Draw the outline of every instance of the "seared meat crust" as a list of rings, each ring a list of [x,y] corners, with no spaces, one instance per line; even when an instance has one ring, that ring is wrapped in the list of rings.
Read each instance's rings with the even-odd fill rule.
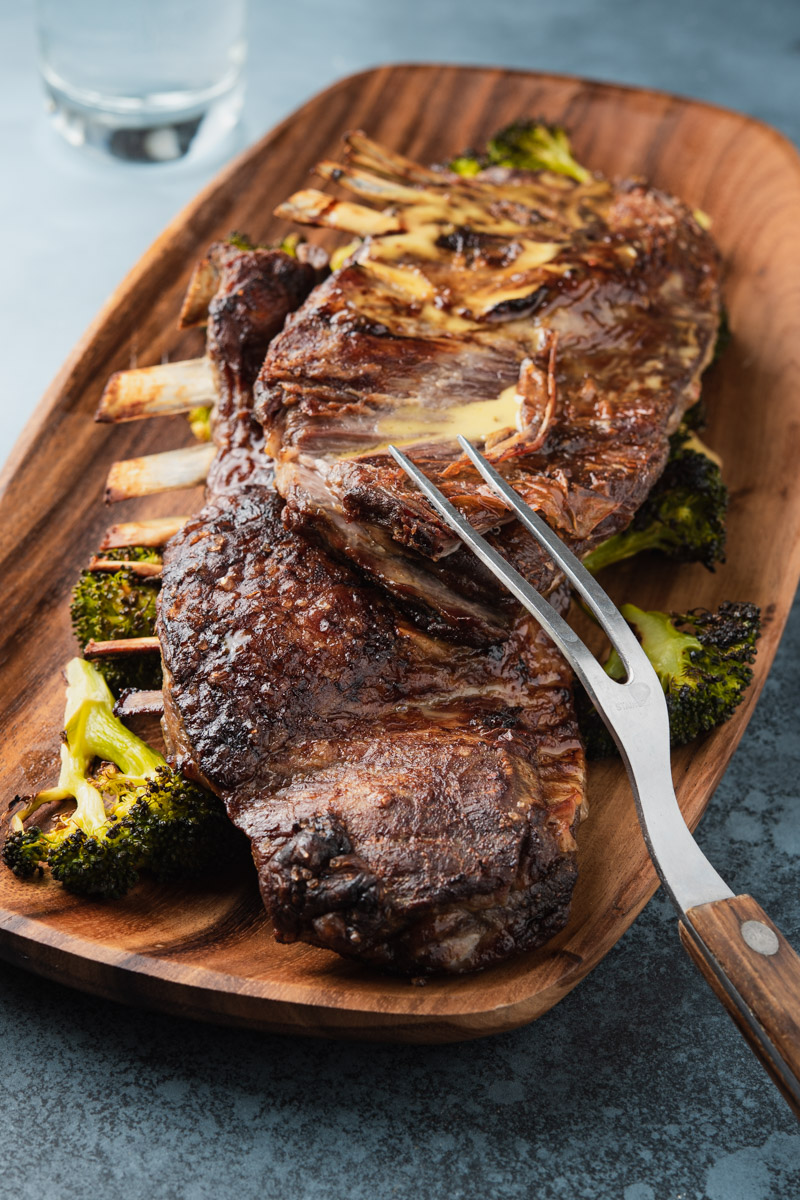
[[[257,472],[263,483],[272,479],[272,465],[265,455],[263,431],[252,415],[252,387],[271,339],[281,330],[288,314],[296,310],[319,280],[320,271],[278,250],[260,249],[242,251],[226,241],[213,244],[195,274],[210,273],[216,289],[207,309],[207,354],[216,376],[219,399],[214,411],[214,439],[220,451],[210,469],[208,492],[234,491]]]
[[[255,387],[256,409],[276,461],[276,485],[287,500],[286,519],[295,529],[312,529],[400,597],[414,598],[463,636],[492,635],[514,612],[493,604],[481,569],[465,570],[454,537],[384,450],[388,441],[406,443],[414,459],[479,530],[486,532],[508,524],[509,513],[460,455],[454,433],[469,432],[509,480],[579,554],[627,525],[666,463],[669,435],[699,394],[700,375],[712,352],[719,314],[717,255],[712,242],[682,203],[640,183],[594,179],[585,184],[543,173],[491,171],[469,181],[418,167],[356,135],[350,139],[348,165],[321,164],[320,171],[384,211],[343,204],[316,193],[300,193],[278,211],[312,223],[338,225],[344,208],[349,227],[373,230],[353,257],[310,296],[271,345]],[[528,550],[521,566],[540,590],[548,591],[559,582],[545,554]],[[514,561],[520,541],[512,526],[498,534],[497,545]]]
[[[251,839],[264,901],[280,941],[304,940],[396,971],[468,971],[542,943],[566,922],[576,870],[573,832],[584,792],[583,756],[572,711],[568,668],[530,619],[519,619],[506,641],[487,652],[436,640],[415,629],[377,587],[284,527],[281,500],[269,489],[255,484],[207,505],[169,545],[165,558],[159,624],[165,667],[165,719],[181,768],[222,795],[232,819]]]

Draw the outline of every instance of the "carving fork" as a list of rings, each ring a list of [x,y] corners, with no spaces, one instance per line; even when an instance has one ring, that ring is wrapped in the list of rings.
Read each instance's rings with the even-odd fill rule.
[[[502,499],[557,564],[598,621],[625,665],[626,680],[613,681],[565,620],[470,524],[412,462],[393,446],[388,447],[396,461],[421,490],[446,523],[547,631],[585,688],[619,748],[631,782],[642,832],[654,865],[678,913],[680,937],[687,951],[795,1112],[800,1117],[800,957],[750,895],[735,895],[703,855],[684,821],[672,785],[668,714],[664,693],[654,669],[620,612],[579,560],[464,437],[458,437],[463,450],[494,493]]]

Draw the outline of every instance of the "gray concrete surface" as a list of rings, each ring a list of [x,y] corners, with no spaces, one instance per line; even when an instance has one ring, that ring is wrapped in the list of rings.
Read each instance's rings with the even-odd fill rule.
[[[326,1200],[429,1197],[512,1200],[796,1200],[800,1195],[800,1135],[798,1125],[684,955],[668,903],[660,895],[585,983],[534,1026],[493,1040],[443,1048],[405,1048],[307,1042],[204,1027],[100,1002],[0,964],[0,1196],[23,1200],[275,1198]],[[237,145],[247,144],[306,97],[341,75],[381,61],[413,59],[507,64],[648,85],[700,97],[757,115],[800,142],[800,8],[794,1],[590,0],[381,2],[304,0],[281,6],[253,1],[248,101]],[[0,304],[4,370],[0,399],[0,457],[4,457],[49,378],[108,293],[170,217],[215,171],[221,161],[147,169],[87,160],[56,142],[40,115],[28,3],[0,6],[0,142],[3,162],[0,215],[6,236]],[[756,715],[700,829],[699,841],[736,890],[753,893],[794,942],[800,946],[800,744],[796,717],[800,695],[800,612],[796,608]]]

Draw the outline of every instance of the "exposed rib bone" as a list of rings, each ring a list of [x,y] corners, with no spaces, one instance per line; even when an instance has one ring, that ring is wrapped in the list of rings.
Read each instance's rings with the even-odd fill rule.
[[[205,481],[211,463],[217,452],[216,446],[210,443],[180,449],[117,462],[112,465],[107,481],[105,499],[107,503],[174,490],[199,486]]]
[[[434,192],[401,184],[371,172],[329,161],[323,161],[315,167],[316,173],[350,191],[354,192],[369,202],[389,204],[413,205],[440,201],[440,197]]]
[[[204,357],[138,369],[116,372],[108,380],[95,416],[97,422],[122,422],[155,416],[185,412],[199,406],[212,405],[217,401],[216,381],[208,359]]]
[[[99,547],[100,551],[134,546],[161,547],[180,530],[189,518],[188,516],[176,516],[115,524],[110,526],[104,535]]]
[[[219,272],[214,263],[207,257],[197,263],[191,277],[183,303],[179,319],[179,328],[186,328],[198,325],[203,325],[207,322],[209,305],[219,285]]]
[[[428,186],[433,185],[442,186],[452,182],[452,177],[426,168],[374,142],[361,132],[357,131],[350,134],[345,138],[347,160],[354,164],[382,174],[388,178],[403,182],[415,182]]]
[[[164,710],[163,694],[161,690],[129,690],[123,694],[114,706],[114,714],[121,719],[138,715],[162,715]]]
[[[124,569],[135,575],[145,578],[157,578],[161,576],[163,564],[154,562],[107,559],[95,556],[90,562],[87,570],[99,572],[114,572]]]
[[[298,223],[329,227],[361,236],[401,231],[403,226],[397,218],[345,201],[337,200],[316,189],[307,189],[293,195],[275,210],[275,215]]]
[[[104,641],[89,640],[84,649],[84,658],[91,659],[114,656],[127,656],[144,653],[160,652],[160,643],[157,637],[126,638]]]

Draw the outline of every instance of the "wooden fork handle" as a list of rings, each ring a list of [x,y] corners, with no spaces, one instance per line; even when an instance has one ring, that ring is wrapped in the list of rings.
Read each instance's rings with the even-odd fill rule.
[[[800,1118],[800,957],[755,901],[748,895],[706,904],[690,909],[686,915],[691,929],[682,921],[679,926],[681,938],[688,953],[725,1007],[795,1112]]]

